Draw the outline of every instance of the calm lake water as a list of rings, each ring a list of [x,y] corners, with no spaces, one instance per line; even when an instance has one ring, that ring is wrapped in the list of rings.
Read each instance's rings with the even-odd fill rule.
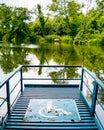
[[[48,43],[46,44],[42,44],[38,46],[36,45],[28,45],[26,46],[24,45],[20,47],[16,46],[12,47],[3,46],[5,47],[0,47],[0,82],[4,80],[12,71],[20,65],[82,65],[88,68],[88,69],[96,74],[98,78],[100,78],[103,82],[104,80],[104,62],[103,64],[104,58],[104,53],[103,49],[104,47],[88,46],[79,46],[64,44],[52,44]]]

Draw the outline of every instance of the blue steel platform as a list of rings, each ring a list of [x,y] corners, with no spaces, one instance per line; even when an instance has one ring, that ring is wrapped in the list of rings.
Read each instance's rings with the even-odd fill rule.
[[[10,74],[8,78],[3,81],[0,85],[0,90],[3,90],[4,94],[0,95],[0,129],[9,130],[47,130],[45,129],[53,130],[57,130],[55,129],[62,130],[104,130],[104,102],[103,98],[104,94],[104,84],[91,72],[84,67],[78,66],[38,66],[21,66],[17,68],[14,72]],[[31,111],[32,109],[35,113],[34,117],[38,115],[40,119],[36,120],[36,118],[32,120],[28,120],[26,117],[29,115],[26,111]],[[43,109],[39,109],[41,108],[36,106],[41,104],[36,103],[36,102],[43,101],[45,105],[41,105]],[[31,100],[35,100],[35,105],[35,109],[31,108]],[[24,70],[32,70],[33,72],[32,74],[26,73],[24,73]],[[39,69],[42,69],[43,75],[38,75]],[[71,115],[74,112],[71,110],[74,110],[76,114],[72,119]],[[55,118],[52,117],[50,122],[50,116],[54,116]],[[70,103],[73,108],[70,108]],[[31,118],[34,115],[30,115]],[[34,102],[32,105],[34,106]]]
[[[10,116],[8,117],[5,128],[4,128],[5,130],[10,129],[10,130],[14,129],[14,130],[18,129],[20,130],[43,129],[57,129],[62,130],[60,129],[75,130],[98,130],[98,128],[94,119],[91,115],[88,107],[80,93],[79,88],[77,85],[76,87],[70,86],[65,87],[63,86],[59,87],[55,87],[51,85],[50,86],[50,87],[39,85],[39,88],[38,85],[30,86],[32,85],[26,85],[26,87],[24,90],[24,91],[18,100]],[[54,100],[55,99],[59,100],[62,99],[63,99],[63,101],[67,99],[72,99],[75,101],[76,105],[77,108],[80,116],[81,121],[77,121],[77,122],[73,120],[68,122],[69,121],[61,122],[57,120],[56,122],[52,121],[49,122],[45,121],[41,122],[33,121],[24,121],[24,117],[28,107],[29,103],[31,99],[35,99],[39,100],[44,99],[50,99],[50,98]]]

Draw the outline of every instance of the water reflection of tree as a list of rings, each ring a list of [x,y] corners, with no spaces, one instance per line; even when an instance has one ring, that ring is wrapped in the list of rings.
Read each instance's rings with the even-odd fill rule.
[[[52,79],[53,82],[59,84],[64,83],[62,84],[69,83],[67,82],[69,81],[64,79],[69,79],[78,78],[79,76],[78,71],[77,73],[77,68],[68,68],[64,67],[66,68],[61,69],[58,71],[54,71],[49,73],[49,75]],[[62,80],[59,80],[60,79]]]
[[[62,65],[60,64],[67,65],[83,65],[88,68],[88,69],[92,71],[93,71],[103,82],[104,78],[100,76],[103,74],[101,74],[101,70],[104,71],[104,66],[102,61],[104,60],[104,53],[101,49],[100,47],[92,46],[88,47],[90,46],[78,46],[74,45],[60,44],[62,45],[58,44],[51,44],[47,43],[49,44],[42,44],[40,45],[38,50],[36,51],[35,52],[35,53],[37,57],[40,62],[39,64],[41,65],[48,64],[51,59],[57,63],[57,64]],[[42,68],[40,68],[39,72],[41,75]],[[104,72],[103,73],[104,75]]]
[[[43,44],[41,44],[41,46],[39,48],[40,55],[39,59],[40,63],[39,64],[40,66],[45,64],[46,62],[48,65],[48,59],[47,61],[48,57],[47,59],[48,48]],[[39,67],[38,75],[39,73],[39,76],[42,72],[42,67]]]
[[[29,64],[29,61],[26,60],[26,55],[27,57],[28,51],[26,49],[20,48],[14,48],[6,47],[2,47],[1,49],[0,64],[1,67],[4,72],[4,73],[8,73],[14,71],[12,70],[18,67],[18,65],[24,65],[27,64],[25,65]]]
[[[56,63],[60,65],[60,64],[69,65],[82,65],[79,63],[81,63],[79,55],[76,50],[77,49],[74,45],[60,44],[54,44],[53,47],[53,52],[52,57]]]
[[[104,61],[104,54],[103,49],[102,51],[100,47],[95,48],[97,47],[91,46],[93,47],[83,46],[79,46],[63,44],[59,45],[53,44],[46,43],[48,44],[43,43],[45,44],[41,44],[38,49],[33,49],[29,50],[25,48],[7,48],[5,47],[1,48],[1,55],[0,62],[2,69],[3,67],[4,72],[8,72],[7,73],[13,70],[13,68],[15,68],[20,64],[29,64],[29,63],[26,59],[27,54],[28,56],[28,52],[31,53],[32,53],[37,56],[38,60],[40,61],[39,65],[41,65],[48,64],[51,59],[57,63],[57,64],[62,65],[60,64],[67,65],[83,65],[95,73],[96,73],[97,77],[104,81],[104,77],[102,76],[104,73],[104,65],[102,61]],[[41,74],[41,69],[40,67],[39,73]]]
[[[98,93],[98,97],[97,97],[99,101],[100,99],[101,103],[103,106],[104,108],[104,90],[99,89]]]
[[[103,82],[104,78],[101,78],[101,74],[102,76],[101,71],[104,75],[104,65],[102,61],[104,61],[104,51],[100,48],[102,47],[94,46],[76,46],[77,49],[76,50],[79,55],[80,60],[82,65],[86,67],[91,71],[95,73],[97,77],[101,79]]]

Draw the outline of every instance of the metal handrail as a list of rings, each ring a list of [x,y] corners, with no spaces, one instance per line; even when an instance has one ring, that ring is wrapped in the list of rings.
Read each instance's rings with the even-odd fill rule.
[[[23,65],[22,68],[25,67],[74,67],[72,68],[80,67],[81,68],[83,66],[76,66],[64,65]]]
[[[2,107],[6,101],[7,107],[7,112],[5,112],[5,114],[3,118],[6,119],[4,118],[8,115],[10,115],[12,104],[10,102],[10,96],[13,92],[21,80],[21,75],[20,78],[14,86],[11,91],[10,93],[10,85],[9,81],[13,78],[14,75],[15,77],[15,73],[16,75],[18,71],[21,71],[22,66],[19,66],[15,71],[8,76],[5,80],[0,83],[0,88],[3,88],[1,87],[6,86],[6,97],[4,98],[5,97],[0,97],[4,99],[3,100],[0,104],[0,107]],[[16,100],[15,98],[14,100]],[[2,115],[1,114],[1,116],[2,116]]]
[[[96,82],[97,82],[100,87],[104,90],[104,84],[95,76],[97,75],[95,75],[88,70],[87,68],[83,67],[84,68],[84,72],[85,70],[95,81]]]
[[[83,96],[89,107],[92,115],[94,115],[96,106],[96,103],[98,99],[97,100],[98,89],[101,88],[104,92],[104,84],[95,76],[97,75],[95,75],[86,68],[84,67],[82,67],[82,75],[81,82],[81,86],[80,90],[82,91]],[[84,71],[85,72],[90,76],[92,76],[90,77],[94,80],[93,89],[93,93],[91,90],[89,85],[87,85],[83,79],[84,75]],[[91,93],[92,97],[91,105],[90,106],[86,98],[83,93],[83,84],[86,86],[90,93]]]
[[[65,67],[63,68],[68,67],[74,67],[72,68],[80,67],[81,69],[81,66],[73,66],[65,65],[67,66],[61,65],[56,65],[58,66],[54,65],[49,65],[51,66],[47,65],[30,65],[32,66],[28,65],[24,65],[26,66],[20,66],[16,69],[14,70],[16,71],[12,71],[14,72],[10,74],[5,80],[0,83],[0,88],[2,88],[5,84],[6,86],[7,96],[5,98],[2,102],[1,101],[0,108],[6,101],[7,105],[7,113],[6,114],[10,115],[12,104],[10,102],[10,96],[14,91],[19,83],[20,81],[21,87],[20,85],[21,89],[21,93],[23,90],[23,80],[32,80],[32,77],[31,79],[27,78],[23,78],[23,68],[30,67],[28,68],[33,67]],[[10,93],[10,82],[9,84],[10,79],[14,78],[13,77],[19,70],[20,72],[20,77],[16,84],[12,89]],[[54,79],[60,80],[64,80],[63,79],[63,78],[58,79],[60,78],[53,78]],[[51,80],[53,79],[52,78],[48,79],[49,78],[45,79],[44,77],[44,80]],[[34,79],[37,80],[42,80],[42,78],[38,79]],[[80,77],[79,79],[76,78],[76,79],[73,80],[80,80]],[[69,80],[69,79],[64,79],[65,80]],[[70,81],[71,80],[72,80],[71,78]]]
[[[19,66],[16,70],[11,73],[5,80],[0,83],[0,87],[1,89],[3,85],[15,75],[22,67],[23,66]]]
[[[53,78],[53,79],[62,80],[79,80],[81,81],[80,90],[82,93],[84,97],[83,90],[83,86],[84,82],[83,78],[84,76],[84,72],[85,72],[89,75],[91,76],[94,81],[94,88],[92,93],[91,94],[93,95],[92,102],[90,108],[92,115],[94,115],[95,111],[96,104],[98,91],[99,87],[103,90],[104,90],[104,84],[92,73],[87,69],[85,67],[79,66],[71,66],[67,65],[69,66],[65,65],[67,66],[61,65],[30,65],[32,66],[28,65],[23,66],[25,65],[22,66],[19,66],[14,72],[10,74],[8,78],[7,78],[1,83],[0,84],[0,88],[1,88],[5,85],[6,85],[7,91],[7,96],[3,102],[1,102],[0,106],[4,104],[4,102],[7,102],[7,107],[8,105],[7,111],[9,111],[5,114],[9,113],[7,114],[10,115],[11,108],[12,104],[10,104],[10,94],[14,92],[12,91],[14,91],[16,87],[19,83],[20,81],[20,87],[21,91],[20,89],[19,93],[23,91],[23,80],[43,80],[41,79],[48,80],[52,80],[52,78],[38,78],[40,79],[34,78],[24,78],[23,75],[23,68],[30,67],[28,68],[33,67],[39,67],[37,68],[42,67],[65,67],[63,68],[67,67],[69,67],[78,68],[76,67],[82,68],[81,78],[77,78],[73,79],[75,78],[71,79],[71,78],[66,79],[60,78],[61,79],[57,78]],[[9,82],[11,78],[12,80],[12,77],[19,71],[20,73],[20,78],[17,82],[16,84],[11,91],[10,93],[10,89]],[[15,102],[14,100],[13,104]],[[88,87],[90,86],[86,86]],[[87,88],[89,89],[91,88]]]

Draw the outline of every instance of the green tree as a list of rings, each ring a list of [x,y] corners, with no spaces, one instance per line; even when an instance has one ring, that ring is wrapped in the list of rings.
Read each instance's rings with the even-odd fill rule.
[[[39,16],[38,14],[38,16],[40,23],[41,27],[41,31],[43,38],[45,35],[45,20],[42,12],[41,5],[39,3],[37,6]]]
[[[82,6],[77,3],[73,0],[72,1],[68,0],[52,0],[52,4],[50,6],[50,10],[54,12],[55,12],[56,16],[57,14],[59,18],[59,14],[62,18],[63,17],[65,25],[64,27],[63,27],[64,23],[63,25],[63,19],[61,25],[60,23],[61,27],[62,27],[65,28],[67,36],[68,35],[70,35],[74,38],[78,32],[78,31],[80,24],[80,20],[79,16],[83,14],[79,12],[81,11],[80,10]]]
[[[30,16],[28,10],[26,8],[18,7],[20,8],[15,8],[12,13],[11,27],[12,41],[13,42],[17,44],[24,42],[25,42],[26,39],[30,32],[29,29],[27,22],[29,19],[30,21]]]
[[[36,19],[35,22],[33,22],[30,24],[31,28],[34,33],[34,34],[39,35],[41,35],[41,28],[40,23],[38,19]]]
[[[104,42],[104,7],[103,9],[104,2],[102,1],[97,1],[98,6],[96,6],[98,7],[94,9],[94,8],[86,12],[88,13],[86,14],[85,18],[84,33],[83,32],[84,38],[84,42],[85,40],[84,45],[85,43],[86,41],[86,44],[97,45],[104,45],[103,40]]]
[[[60,35],[60,36],[65,35],[67,35],[69,31],[69,28],[67,28],[65,20],[63,16],[57,16],[55,17],[54,17],[52,25],[53,34]]]
[[[96,0],[98,7],[97,5],[97,9],[100,15],[103,13],[104,13],[104,0]]]
[[[67,8],[68,10],[68,4],[69,0],[52,0],[52,3],[49,7],[51,11],[55,12],[56,15],[62,15],[67,17],[68,15]]]
[[[37,10],[36,8],[35,13],[37,16],[40,24],[41,34],[43,38],[46,34],[45,26],[48,19],[48,17],[46,18],[43,13],[42,10],[42,8],[40,4],[37,4]]]
[[[66,22],[67,29],[68,27],[69,29],[69,24],[68,11],[68,4],[69,0],[52,0],[52,3],[49,8],[50,8],[51,11],[55,12],[55,15],[59,15],[63,16]]]
[[[10,41],[10,31],[11,25],[10,24],[11,18],[12,14],[11,16],[12,10],[12,8],[7,6],[4,4],[0,4],[0,36],[1,40],[8,41]]]
[[[45,26],[46,34],[47,35],[56,34],[54,32],[54,28],[56,27],[53,26],[54,18],[48,18],[48,19]]]
[[[82,6],[83,8],[83,6],[77,3],[73,0],[69,2],[68,3],[68,11],[67,9],[69,20],[69,26],[71,31],[70,32],[71,37],[72,35],[73,40],[74,38],[79,31],[82,27],[83,21],[83,17],[84,17],[81,11],[80,10]]]

